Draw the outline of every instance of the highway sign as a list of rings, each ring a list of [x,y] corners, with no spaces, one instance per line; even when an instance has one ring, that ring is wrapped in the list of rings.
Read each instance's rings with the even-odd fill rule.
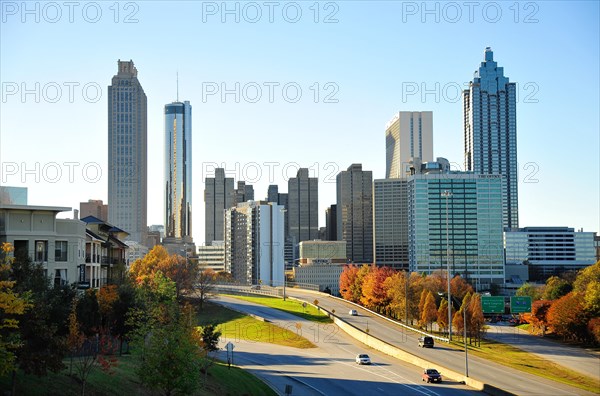
[[[527,313],[531,312],[531,297],[527,296],[520,297],[510,297],[510,303],[511,313]]]
[[[228,352],[232,352],[234,348],[235,347],[233,343],[229,342],[228,342],[225,347]]]
[[[505,310],[504,297],[502,296],[482,296],[481,298],[482,306],[482,310],[484,314],[496,313],[499,314],[504,314]]]

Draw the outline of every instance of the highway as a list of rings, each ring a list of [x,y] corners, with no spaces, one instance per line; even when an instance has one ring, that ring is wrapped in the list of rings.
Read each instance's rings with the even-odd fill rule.
[[[322,324],[311,322],[290,314],[260,305],[228,297],[220,296],[212,301],[236,310],[263,317],[277,325],[299,334],[313,342],[318,348],[300,349],[237,339],[221,339],[221,347],[231,341],[235,346],[233,353],[233,363],[240,366],[258,376],[282,394],[286,385],[293,385],[293,395],[362,395],[374,393],[380,395],[428,395],[432,396],[455,395],[473,395],[482,393],[454,381],[446,381],[440,384],[425,384],[421,379],[422,369],[368,348],[341,331],[334,324]],[[373,364],[360,366],[355,363],[355,356],[359,353],[368,353]],[[219,357],[227,362],[226,352],[222,350]]]
[[[418,347],[418,334],[377,316],[365,309],[339,299],[320,293],[288,288],[287,295],[296,298],[311,302],[318,298],[319,306],[329,311],[335,309],[335,314],[345,321],[364,331],[368,326],[369,334],[412,354],[436,363],[443,367],[462,373],[465,368],[465,356],[463,351],[446,347],[443,342],[436,342],[435,348],[431,349]],[[469,355],[469,376],[483,382],[512,393],[520,395],[561,395],[594,395],[592,393],[560,383],[529,374],[497,364],[491,361]],[[349,309],[356,309],[360,315],[354,317],[349,314]]]

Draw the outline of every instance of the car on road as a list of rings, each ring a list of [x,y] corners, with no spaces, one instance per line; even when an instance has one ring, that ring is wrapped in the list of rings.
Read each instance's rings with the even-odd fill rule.
[[[370,357],[366,354],[358,354],[356,357],[356,363],[361,365],[364,364],[371,364],[371,362]]]
[[[427,382],[428,383],[433,382],[437,382],[441,383],[442,382],[442,378],[440,373],[435,369],[429,368],[423,370],[422,379],[422,380]]]
[[[424,347],[433,348],[434,346],[434,340],[433,338],[429,336],[424,336],[426,337],[420,337],[418,340],[418,346],[423,348]]]
[[[358,314],[357,310],[353,310],[355,309],[349,311],[349,315],[353,316],[357,316]]]

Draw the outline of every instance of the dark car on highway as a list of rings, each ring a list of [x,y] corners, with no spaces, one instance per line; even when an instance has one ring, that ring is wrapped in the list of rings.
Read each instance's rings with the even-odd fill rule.
[[[434,340],[433,338],[429,336],[424,336],[426,337],[421,337],[418,339],[418,343],[419,347],[424,347],[433,348],[434,346]]]
[[[424,369],[422,376],[422,380],[427,382],[428,383],[433,382],[437,382],[441,383],[442,382],[442,378],[440,373],[435,369],[427,368],[428,369]]]

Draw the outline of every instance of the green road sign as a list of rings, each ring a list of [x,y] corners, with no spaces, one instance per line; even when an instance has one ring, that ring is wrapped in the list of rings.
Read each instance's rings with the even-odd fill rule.
[[[482,296],[481,298],[482,306],[482,310],[484,314],[495,313],[504,314],[505,308],[504,297],[500,296]]]
[[[511,297],[510,300],[511,313],[527,313],[531,312],[531,297],[527,296],[521,297]]]

